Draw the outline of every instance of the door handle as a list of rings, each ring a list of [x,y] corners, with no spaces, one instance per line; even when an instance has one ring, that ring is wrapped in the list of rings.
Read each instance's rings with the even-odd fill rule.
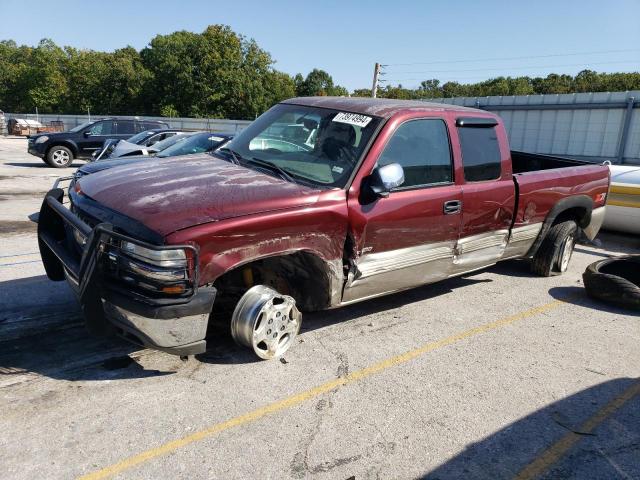
[[[462,208],[462,201],[458,200],[452,200],[444,202],[444,205],[443,210],[445,215],[460,213]]]

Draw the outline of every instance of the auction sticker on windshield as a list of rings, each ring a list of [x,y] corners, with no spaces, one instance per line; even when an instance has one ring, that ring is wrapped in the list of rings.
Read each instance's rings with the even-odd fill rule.
[[[353,125],[363,128],[373,119],[368,116],[357,114],[344,112],[340,112],[334,117],[332,121],[342,123]]]

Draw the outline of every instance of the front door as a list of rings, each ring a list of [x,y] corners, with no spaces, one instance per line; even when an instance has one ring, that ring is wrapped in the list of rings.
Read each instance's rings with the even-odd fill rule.
[[[115,133],[114,122],[111,120],[104,120],[93,123],[88,129],[83,132],[83,136],[77,142],[81,156],[89,156],[96,150],[102,147],[106,139],[112,138]]]
[[[453,163],[446,123],[441,118],[419,118],[406,121],[396,128],[377,160],[378,167],[397,162],[404,168],[405,182],[386,196],[365,204],[354,199],[349,199],[349,215],[352,228],[356,229],[356,248],[359,252],[346,284],[343,297],[345,303],[436,281],[448,277],[450,273],[461,222],[462,191],[460,186],[454,184]]]

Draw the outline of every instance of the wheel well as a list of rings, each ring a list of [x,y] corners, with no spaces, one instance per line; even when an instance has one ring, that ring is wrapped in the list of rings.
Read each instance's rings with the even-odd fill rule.
[[[214,312],[221,313],[225,316],[231,314],[241,296],[253,285],[263,284],[273,288],[282,294],[289,295],[294,298],[299,309],[305,311],[320,310],[329,306],[331,301],[331,271],[326,262],[316,255],[309,252],[301,251],[293,253],[260,259],[237,267],[227,272],[214,281],[214,285],[217,290],[217,299],[214,305]]]
[[[553,221],[552,226],[569,220],[574,220],[580,228],[584,228],[589,224],[591,213],[587,208],[583,207],[571,207],[559,213]]]

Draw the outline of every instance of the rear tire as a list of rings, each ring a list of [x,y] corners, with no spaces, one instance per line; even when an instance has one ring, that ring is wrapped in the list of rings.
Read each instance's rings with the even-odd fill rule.
[[[71,165],[74,159],[73,152],[69,148],[62,146],[53,146],[47,151],[46,158],[46,163],[50,166],[56,168],[65,168]]]
[[[562,274],[567,270],[573,251],[577,235],[577,225],[575,221],[569,220],[552,226],[543,241],[540,247],[534,256],[531,265],[532,271],[536,274],[545,277]]]

